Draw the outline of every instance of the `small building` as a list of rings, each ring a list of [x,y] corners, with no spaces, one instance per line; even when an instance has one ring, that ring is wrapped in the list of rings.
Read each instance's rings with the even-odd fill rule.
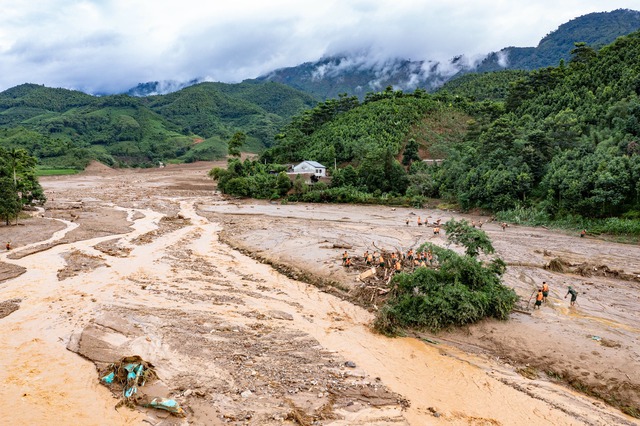
[[[319,163],[314,161],[303,161],[297,165],[293,166],[291,173],[296,174],[308,174],[312,173],[316,178],[326,177],[326,167]]]

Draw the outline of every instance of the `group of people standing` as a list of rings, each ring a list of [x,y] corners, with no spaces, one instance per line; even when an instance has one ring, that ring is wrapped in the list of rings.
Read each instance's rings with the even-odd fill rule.
[[[540,309],[541,305],[547,302],[547,298],[549,293],[549,286],[546,281],[543,281],[542,286],[538,290],[536,297],[536,300],[534,305],[534,309]],[[572,286],[568,286],[568,291],[564,298],[566,299],[571,294],[570,306],[574,306],[576,302],[578,293]]]
[[[409,249],[406,254],[393,251],[389,254],[383,251],[379,253],[377,251],[372,253],[366,250],[363,255],[364,264],[368,267],[390,268],[400,273],[404,267],[425,267],[434,265],[434,255],[430,249],[426,251],[416,252],[412,249]],[[342,255],[342,265],[348,269],[355,263],[346,249]]]
[[[440,233],[440,229],[441,219],[437,219],[433,224],[433,234],[435,235],[439,235]],[[423,224],[427,227],[429,225],[428,220],[425,219],[424,223],[419,215],[417,218],[417,226],[422,228]],[[408,217],[406,220],[406,225],[409,226],[411,221]]]

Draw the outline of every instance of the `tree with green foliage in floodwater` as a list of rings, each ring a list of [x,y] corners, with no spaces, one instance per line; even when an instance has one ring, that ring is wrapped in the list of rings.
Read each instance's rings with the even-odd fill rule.
[[[462,255],[453,250],[440,247],[430,243],[423,244],[418,251],[431,250],[434,260],[432,267],[419,267],[410,273],[402,273],[395,276],[391,283],[392,289],[386,303],[378,312],[373,326],[382,333],[389,335],[396,335],[408,328],[438,331],[449,327],[470,324],[489,317],[506,321],[517,300],[515,291],[503,285],[501,279],[506,267],[502,259],[496,257],[483,260],[478,259],[480,252],[486,255],[493,253],[494,249],[484,231],[471,227],[465,220],[458,222],[452,219],[444,225],[449,243],[461,244],[466,253]]]
[[[8,225],[11,220],[18,218],[19,213],[24,205],[33,204],[42,204],[46,199],[43,191],[38,181],[35,173],[36,159],[28,154],[24,149],[14,149],[8,150],[0,147],[0,220],[4,221]]]

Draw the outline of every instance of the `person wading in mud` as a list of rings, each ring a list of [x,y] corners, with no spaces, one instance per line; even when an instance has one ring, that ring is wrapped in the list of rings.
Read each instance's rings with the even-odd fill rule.
[[[536,297],[536,301],[534,307],[534,309],[540,309],[544,296],[543,297],[543,292],[542,288],[539,288]]]
[[[549,285],[545,282],[547,281],[543,281],[542,287],[543,301],[545,303],[547,302],[547,298],[549,293]]]
[[[571,294],[570,305],[570,306],[574,306],[576,302],[578,292],[570,286],[569,285],[567,294],[565,296],[565,300],[569,294]]]
[[[586,229],[583,229],[580,234],[581,239],[582,238],[585,237],[586,233]]]
[[[8,241],[6,244],[6,249],[7,251],[11,250],[11,241]]]
[[[346,261],[348,257],[348,252],[345,250],[342,256],[342,264],[345,265],[346,263]]]

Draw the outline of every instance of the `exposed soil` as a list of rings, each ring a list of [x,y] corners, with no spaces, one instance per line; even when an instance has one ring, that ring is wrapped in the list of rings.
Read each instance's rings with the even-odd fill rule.
[[[370,328],[375,310],[384,301],[391,271],[381,267],[368,277],[361,255],[365,251],[405,252],[427,240],[446,246],[445,235],[434,235],[430,226],[416,226],[417,215],[431,223],[453,217],[485,222],[487,218],[434,210],[342,205],[282,204],[247,200],[224,200],[206,175],[212,162],[156,169],[115,171],[100,165],[90,166],[84,174],[42,178],[49,201],[42,212],[16,226],[0,226],[1,239],[12,240],[13,250],[0,253],[0,355],[4,368],[0,370],[0,396],[8,410],[1,419],[9,424],[285,425],[387,425],[394,424],[507,425],[640,424],[635,416],[640,405],[638,286],[640,248],[538,229],[483,223],[497,250],[509,266],[504,280],[523,300],[508,322],[487,321],[463,329],[391,339],[374,333]],[[99,383],[100,372],[106,365],[136,354],[155,366],[159,380],[138,389],[150,397],[174,398],[187,415],[179,418],[161,410],[119,407],[120,396]],[[540,310],[530,311],[529,296],[544,279],[552,285],[549,300]],[[568,284],[579,290],[578,303],[572,309],[564,298]],[[341,266],[341,253],[346,250],[355,258],[350,269]]]

